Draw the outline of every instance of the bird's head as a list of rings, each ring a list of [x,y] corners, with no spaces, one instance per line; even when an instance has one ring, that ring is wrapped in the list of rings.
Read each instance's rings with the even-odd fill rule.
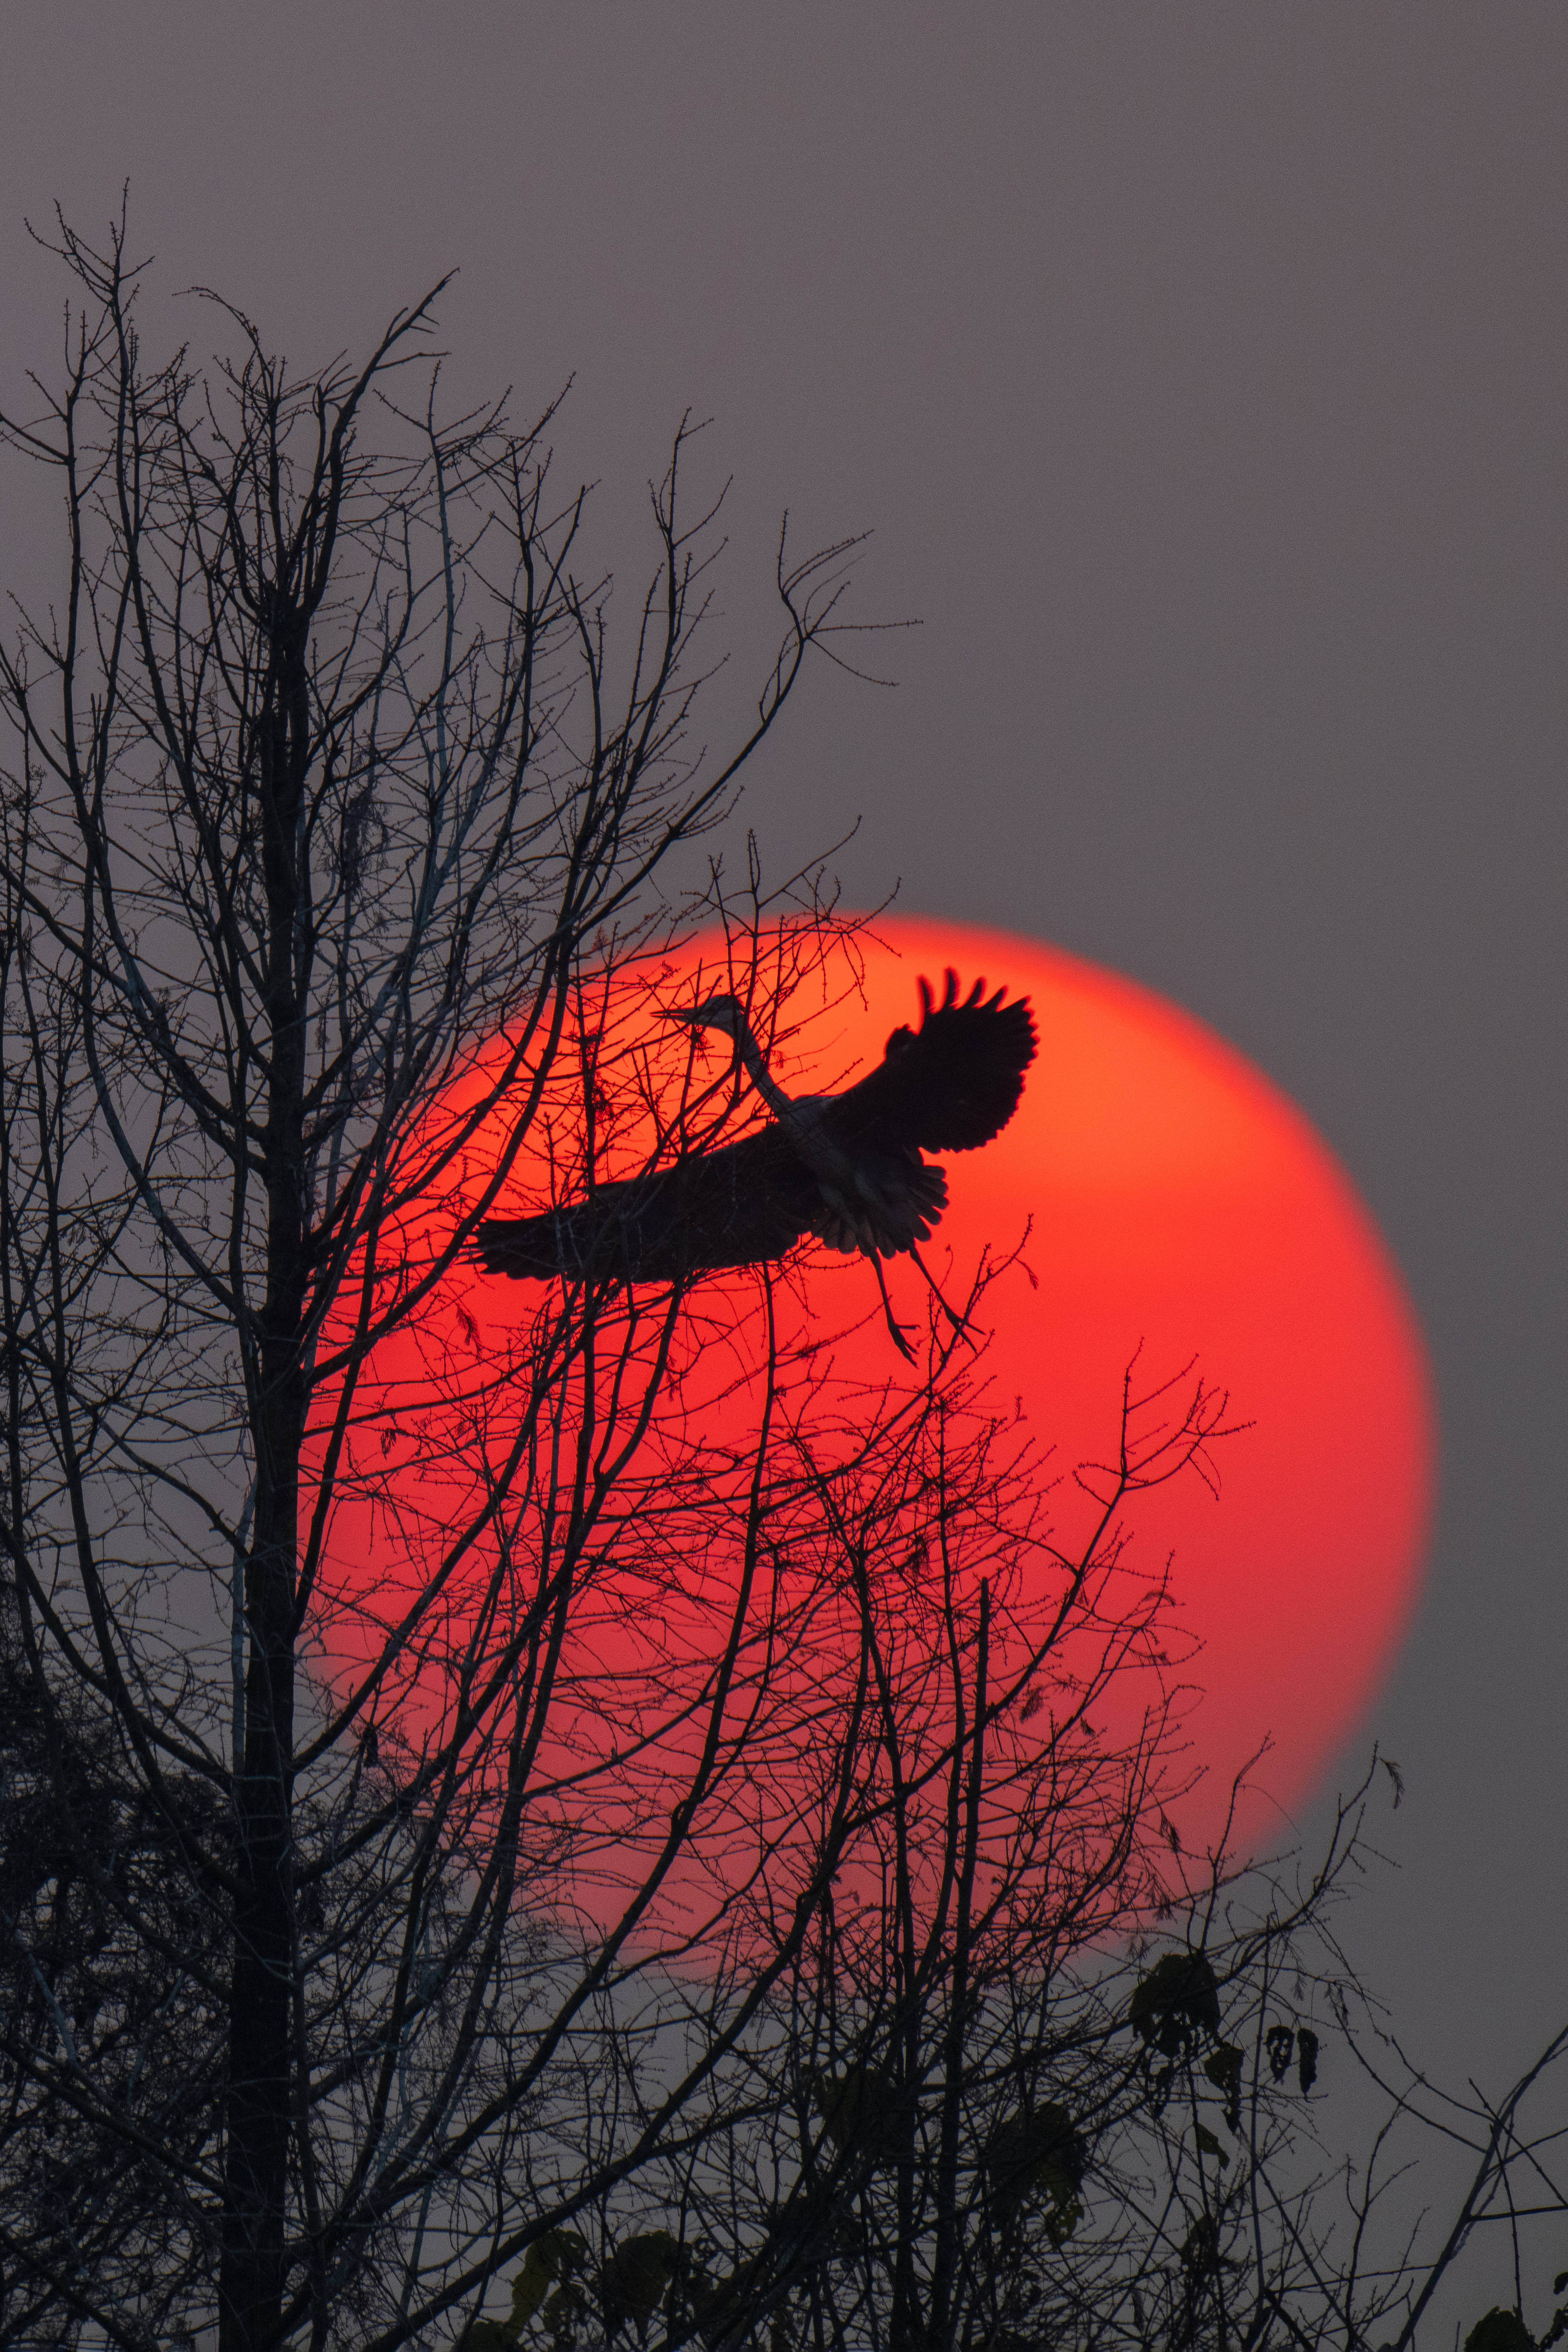
[[[668,1021],[692,1030],[710,1028],[719,1030],[737,1043],[749,1034],[744,1009],[736,998],[727,994],[715,997],[691,1010],[667,1010],[664,1016]]]

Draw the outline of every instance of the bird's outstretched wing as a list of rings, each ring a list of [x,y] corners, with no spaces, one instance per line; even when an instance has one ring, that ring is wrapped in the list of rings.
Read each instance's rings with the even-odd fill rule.
[[[561,1209],[516,1219],[489,1218],[479,1226],[475,1252],[487,1273],[519,1277],[671,1283],[700,1273],[758,1263],[784,1256],[821,1213],[820,1188],[776,1126],[770,1126],[722,1150],[688,1158],[633,1180],[600,1185],[590,1194]]]
[[[881,1066],[834,1101],[824,1123],[834,1142],[847,1151],[868,1148],[961,1151],[980,1147],[1002,1130],[1016,1109],[1026,1072],[1037,1049],[1028,1000],[1005,1004],[1005,988],[985,998],[983,980],[960,1002],[958,976],[949,969],[940,1003],[923,976],[919,983],[923,1018],[918,1032],[902,1026],[891,1034]]]

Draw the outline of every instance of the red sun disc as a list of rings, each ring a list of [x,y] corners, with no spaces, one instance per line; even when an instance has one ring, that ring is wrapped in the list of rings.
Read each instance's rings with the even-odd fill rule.
[[[829,954],[790,1002],[793,1091],[837,1089],[879,1059],[890,1029],[917,1018],[916,978],[948,969],[1031,999],[1040,1046],[1016,1117],[988,1147],[945,1160],[952,1200],[926,1256],[949,1296],[962,1299],[984,1255],[1016,1258],[984,1298],[985,1401],[1031,1431],[1054,1485],[1047,1504],[1057,1546],[1070,1552],[1086,1537],[1098,1507],[1071,1474],[1113,1455],[1128,1367],[1141,1396],[1200,1374],[1229,1395],[1229,1421],[1247,1425],[1213,1448],[1219,1495],[1191,1473],[1139,1497],[1131,1517],[1142,1558],[1156,1568],[1169,1557],[1196,1703],[1186,1733],[1207,1776],[1180,1820],[1185,1845],[1201,1849],[1221,1832],[1232,1775],[1269,1741],[1239,1829],[1255,1844],[1278,1835],[1276,1804],[1299,1805],[1361,1720],[1397,1648],[1416,1595],[1427,1526],[1435,1447],[1428,1374],[1417,1327],[1391,1258],[1348,1179],[1301,1113],[1246,1060],[1177,1007],[1106,971],[1026,940],[971,927],[900,917]],[[329,1584],[393,1622],[434,1556],[410,1530],[453,1524],[459,1489],[431,1486],[448,1445],[426,1411],[416,1443],[411,1407],[400,1417],[368,1413],[383,1465],[380,1501],[341,1504],[328,1541]],[[832,1351],[836,1374],[873,1384],[904,1376],[882,1321],[870,1267],[813,1250],[790,1293],[804,1321],[849,1332]],[[456,1265],[439,1296],[440,1346],[454,1360],[521,1330],[542,1292]],[[640,1017],[649,1036],[658,1003],[690,1003],[695,985],[723,985],[724,944],[710,937],[662,968]],[[471,1140],[458,1190],[483,1181],[510,1131],[500,1113]],[[889,1268],[894,1305],[905,1320],[924,1322],[928,1294],[908,1260]],[[503,1208],[548,1204],[548,1162],[533,1150]],[[402,1380],[419,1404],[405,1342],[377,1351],[383,1405]],[[432,1108],[437,1124],[485,1083],[483,1058]],[[442,1405],[457,1452],[460,1380]],[[426,1645],[423,1689],[447,1669]]]

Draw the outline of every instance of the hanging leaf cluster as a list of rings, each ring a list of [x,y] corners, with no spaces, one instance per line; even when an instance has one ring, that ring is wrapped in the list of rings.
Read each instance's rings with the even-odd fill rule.
[[[1240,2092],[1245,2053],[1238,2046],[1219,2042],[1205,2059],[1203,2070],[1205,2077],[1221,2094],[1225,2120],[1232,2133],[1240,2133]]]
[[[613,2334],[629,2321],[641,2337],[645,2336],[681,2265],[682,2249],[669,2231],[662,2229],[626,2239],[615,2248],[603,2265],[602,2279],[604,2315],[607,2332]]]
[[[512,2284],[511,2308],[505,2321],[480,2319],[471,2323],[461,2340],[461,2352],[511,2352],[530,2322],[541,2313],[553,2338],[563,2341],[587,2304],[579,2275],[586,2267],[589,2251],[585,2240],[576,2231],[557,2228],[531,2242]]]
[[[1217,1981],[1211,1965],[1201,1950],[1168,1954],[1136,1984],[1130,2001],[1128,2023],[1148,2048],[1173,2061],[1187,2054],[1199,2038],[1219,2035],[1221,2018]]]
[[[1295,2057],[1297,2063],[1299,2084],[1303,2095],[1310,2091],[1316,2080],[1318,2056],[1321,2045],[1318,2035],[1309,2027],[1295,2028],[1279,2022],[1269,2029],[1264,2039],[1272,2074],[1275,2083],[1282,2081]]]
[[[1526,2327],[1518,2311],[1508,2307],[1493,2307],[1475,2325],[1466,2339],[1464,2352],[1536,2352],[1535,2339]]]
[[[1205,2042],[1208,2046],[1202,2063],[1203,2074],[1220,2095],[1225,2122],[1233,2133],[1239,2133],[1244,2050],[1221,2039],[1221,2010],[1218,1983],[1212,1966],[1202,1951],[1169,1953],[1137,1982],[1130,2001],[1127,2022],[1142,2042],[1151,2074],[1150,2095],[1157,2113],[1163,2108],[1179,2062],[1191,2058]],[[1212,2129],[1199,2122],[1194,2128],[1198,2155],[1215,2158],[1223,2168],[1231,2157]],[[1157,2054],[1167,2062],[1155,2072],[1152,2062]]]
[[[991,2136],[984,2155],[985,2183],[991,2207],[1005,2235],[1014,2230],[1026,2206],[1041,2198],[1047,2203],[1044,2227],[1053,2244],[1059,2247],[1071,2236],[1084,2212],[1080,2193],[1088,2161],[1088,2147],[1069,2112],[1061,2105],[1047,2103],[1005,2118]]]

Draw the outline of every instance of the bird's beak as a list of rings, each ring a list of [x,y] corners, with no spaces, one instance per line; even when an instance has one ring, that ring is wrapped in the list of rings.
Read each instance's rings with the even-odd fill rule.
[[[666,1011],[662,1016],[669,1023],[684,1031],[691,1041],[695,1051],[700,1055],[706,1054],[708,1032],[699,1014],[689,1011]]]

